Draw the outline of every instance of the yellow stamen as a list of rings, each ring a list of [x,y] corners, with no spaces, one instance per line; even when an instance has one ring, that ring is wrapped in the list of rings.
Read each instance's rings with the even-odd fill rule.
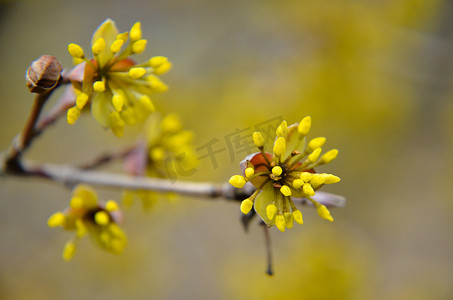
[[[138,54],[142,53],[146,48],[147,40],[145,39],[141,39],[136,41],[132,44],[132,49],[133,53]]]
[[[310,197],[315,195],[315,193],[312,187],[309,183],[304,183],[303,188],[302,186],[303,193]]]
[[[112,99],[112,103],[116,111],[120,112],[122,109],[125,102],[125,100],[123,96],[119,94],[115,94],[117,95],[113,95]]]
[[[282,168],[280,166],[276,166],[272,168],[272,171],[273,175],[278,176],[280,176],[282,173]]]
[[[300,210],[297,210],[293,211],[294,222],[295,220],[298,224],[302,225],[303,223],[303,218],[302,214]]]
[[[83,108],[86,104],[89,98],[89,96],[88,95],[84,93],[80,93],[77,97],[76,100],[76,104],[78,109],[82,110]]]
[[[124,40],[120,39],[118,39],[114,41],[110,47],[110,50],[114,53],[118,53],[121,49],[124,43]]]
[[[338,154],[338,150],[336,149],[332,149],[324,154],[321,158],[321,162],[325,164],[329,163],[334,160],[337,156]]]
[[[110,218],[106,211],[100,211],[95,214],[94,219],[97,224],[101,226],[105,226],[105,225],[109,224],[110,220]]]
[[[305,182],[309,182],[312,176],[312,173],[308,172],[302,172],[300,176],[300,180],[301,179]]]
[[[129,76],[133,79],[137,79],[141,77],[146,74],[146,70],[144,68],[140,67],[134,67],[136,68],[131,68],[128,73]]]
[[[284,120],[278,127],[276,131],[276,136],[279,137],[284,137],[286,138],[288,131],[287,122]]]
[[[94,55],[97,55],[104,51],[106,46],[104,38],[100,37],[95,42],[92,47],[92,51]]]
[[[81,111],[76,107],[78,106],[71,107],[73,108],[68,109],[67,114],[67,123],[71,125],[75,123],[75,122],[80,116]]]
[[[292,213],[290,212],[285,212],[284,215],[286,226],[286,228],[291,229],[293,226],[294,218]]]
[[[141,23],[140,22],[136,22],[131,28],[130,32],[130,36],[131,42],[134,42],[140,40],[142,37]]]
[[[65,216],[62,212],[56,212],[58,213],[54,213],[48,220],[48,223],[47,223],[49,227],[55,227],[62,226],[65,222],[66,217]]]
[[[325,176],[322,174],[313,174],[311,180],[310,178],[310,183],[313,188],[316,188],[321,185],[325,182]]]
[[[253,202],[249,199],[242,200],[240,208],[242,213],[244,214],[248,214],[251,210],[253,206]]]
[[[326,142],[326,138],[324,137],[319,137],[312,139],[308,144],[308,148],[312,151],[323,146],[325,143]]]
[[[100,93],[105,91],[105,83],[102,81],[96,81],[95,83],[94,81],[93,87],[94,91]]]
[[[301,179],[295,179],[292,184],[295,189],[300,189],[304,183],[305,182]]]
[[[76,251],[76,246],[74,242],[72,241],[68,241],[70,242],[67,242],[64,248],[63,253],[63,259],[67,261],[71,260],[73,257]]]
[[[316,149],[307,157],[310,163],[313,163],[317,161],[320,155],[322,150],[321,148],[318,148]]]
[[[164,63],[168,61],[167,57],[161,56],[156,56],[151,58],[150,57],[149,63],[150,67],[154,68],[158,68],[160,66]]]
[[[109,202],[108,200],[105,206],[105,208],[108,212],[112,212],[118,210],[119,210],[118,204],[113,200],[109,200]]]
[[[305,136],[309,133],[311,126],[311,117],[309,116],[305,116],[301,121],[298,127],[298,131],[300,135]]]
[[[73,209],[80,209],[84,207],[84,200],[80,197],[72,197],[70,201],[70,207]]]
[[[247,178],[249,178],[254,175],[254,169],[250,167],[245,169],[245,174]]]
[[[263,147],[264,143],[264,138],[262,134],[260,133],[262,132],[254,132],[253,135],[253,140],[255,145],[259,148]]]
[[[331,184],[339,182],[341,179],[337,176],[330,174],[324,174],[324,181],[325,179],[324,183],[327,184]]]
[[[278,137],[274,144],[274,148],[273,149],[274,153],[278,156],[282,155],[285,151],[286,147],[286,141],[284,137]]]
[[[155,107],[151,99],[146,95],[142,95],[139,100],[140,105],[148,112],[152,112],[155,111]]]
[[[233,186],[237,188],[242,188],[246,183],[246,181],[244,177],[240,175],[234,175],[229,179],[229,183]]]
[[[285,218],[283,215],[280,214],[276,216],[276,218],[275,223],[278,229],[282,232],[284,232],[286,227],[286,223]]]
[[[72,43],[68,45],[68,51],[71,56],[75,58],[83,58],[84,56],[84,52],[82,48],[79,45]]]
[[[167,73],[172,67],[172,63],[170,62],[165,62],[158,67],[154,68],[154,74],[159,75],[161,75]]]
[[[334,219],[333,218],[330,213],[330,212],[325,205],[319,205],[317,209],[318,215],[324,219],[329,220],[327,221],[333,222]]]
[[[266,214],[269,220],[272,220],[276,214],[278,209],[277,209],[276,205],[272,204],[269,204],[266,208]]]
[[[291,196],[292,192],[291,194],[291,190],[287,185],[283,185],[280,189],[280,192],[285,196]]]

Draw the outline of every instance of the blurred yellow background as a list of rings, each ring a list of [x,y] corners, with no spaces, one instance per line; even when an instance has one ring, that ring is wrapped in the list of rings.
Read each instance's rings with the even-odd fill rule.
[[[210,1],[205,0],[137,1],[106,1],[0,1],[0,89],[2,93],[0,149],[6,149],[12,139],[22,128],[33,99],[24,85],[24,73],[29,63],[43,54],[55,55],[66,68],[72,65],[66,46],[72,41],[88,48],[92,33],[105,18],[113,18],[121,31],[128,30],[135,21],[141,21],[144,36],[149,42],[143,59],[153,55],[166,55],[175,66],[163,79],[170,87],[169,91],[153,98],[159,111],[178,113],[186,127],[196,133],[195,147],[200,147],[216,138],[218,147],[225,147],[225,138],[236,129],[244,129],[280,116],[292,123],[309,114],[313,119],[312,136],[327,136],[327,147],[340,149],[339,159],[320,170],[338,175],[343,181],[324,190],[347,196],[347,207],[331,211],[336,221],[330,224],[317,216],[315,210],[304,208],[304,224],[282,234],[273,227],[271,232],[276,274],[272,279],[265,275],[265,253],[262,229],[254,221],[248,234],[244,233],[239,222],[239,204],[184,197],[172,202],[160,201],[150,213],[143,213],[138,204],[126,213],[125,229],[129,237],[129,244],[124,254],[118,257],[102,252],[85,239],[73,261],[66,263],[61,258],[61,250],[71,234],[47,228],[46,221],[51,214],[67,206],[71,192],[59,185],[34,179],[0,178],[0,299],[449,299],[453,298],[453,200],[453,158],[453,91],[453,1],[434,0]],[[127,137],[119,140],[87,116],[72,126],[61,120],[36,141],[26,157],[33,160],[58,163],[80,163],[91,157],[134,140],[137,130],[126,130]],[[188,180],[224,182],[239,171],[240,155],[235,155],[233,163],[227,150],[217,155],[218,169],[207,159],[201,159],[197,173]],[[120,199],[120,190],[97,189],[104,199]]]

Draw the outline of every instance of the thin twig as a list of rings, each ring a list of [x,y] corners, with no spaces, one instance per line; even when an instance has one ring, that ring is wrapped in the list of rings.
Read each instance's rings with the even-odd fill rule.
[[[273,265],[272,252],[271,241],[270,237],[269,228],[266,224],[262,223],[262,226],[264,230],[265,239],[265,243],[267,254],[267,268],[266,272],[269,276],[273,276]]]

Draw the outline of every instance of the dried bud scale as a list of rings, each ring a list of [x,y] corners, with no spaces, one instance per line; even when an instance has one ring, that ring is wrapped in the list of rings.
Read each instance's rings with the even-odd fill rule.
[[[48,55],[44,55],[32,62],[32,63],[26,72],[26,82],[27,86],[32,93],[44,94],[50,92],[57,84],[61,76],[62,66],[56,57]]]

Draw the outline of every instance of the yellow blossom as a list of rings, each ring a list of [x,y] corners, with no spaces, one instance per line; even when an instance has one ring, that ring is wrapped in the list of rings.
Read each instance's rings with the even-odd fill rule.
[[[122,252],[127,242],[126,237],[122,230],[117,226],[121,220],[122,216],[116,203],[111,200],[106,203],[99,202],[97,195],[93,189],[86,185],[80,184],[74,188],[73,195],[70,202],[70,207],[63,211],[55,213],[48,219],[48,227],[56,227],[61,226],[67,230],[75,231],[75,236],[66,245],[63,252],[63,258],[68,261],[74,256],[77,246],[77,241],[87,233],[91,235],[93,241],[104,250],[113,253],[118,254]]]
[[[238,175],[232,176],[229,181],[235,188],[242,188],[247,181],[254,185],[257,189],[249,199],[243,201],[241,205],[241,211],[248,213],[252,201],[254,210],[268,226],[275,226],[282,232],[293,227],[293,223],[303,224],[302,212],[295,205],[295,199],[306,201],[308,200],[318,209],[318,213],[321,217],[332,221],[332,217],[326,206],[316,200],[325,201],[322,197],[317,197],[317,191],[324,185],[339,182],[340,178],[331,174],[316,172],[315,167],[333,160],[337,155],[337,149],[329,151],[320,158],[321,148],[327,140],[323,137],[314,138],[305,145],[305,138],[311,127],[311,117],[304,117],[300,124],[293,124],[289,126],[284,120],[276,130],[276,138],[273,148],[273,154],[264,151],[264,138],[260,132],[253,132],[254,145],[258,147],[259,152],[248,156],[241,164],[245,177]],[[250,176],[250,169],[254,169],[254,175]]]
[[[143,38],[139,21],[132,26],[130,33],[126,32],[120,34],[113,20],[107,19],[98,28],[93,35],[91,48],[94,58],[90,59],[86,58],[83,50],[79,45],[72,43],[68,46],[68,51],[80,64],[74,68],[73,72],[83,74],[83,80],[73,80],[73,86],[78,94],[75,106],[67,110],[67,120],[69,124],[74,124],[79,117],[82,109],[88,105],[93,116],[103,127],[110,128],[115,135],[119,136],[123,135],[125,125],[133,125],[146,119],[149,114],[155,110],[149,96],[154,93],[160,93],[165,91],[169,88],[156,76],[167,72],[172,64],[166,59],[151,59],[138,65],[130,56],[144,51],[147,43]],[[119,112],[119,117],[115,114],[111,116],[113,112]],[[120,124],[119,119],[124,120],[124,124]],[[129,43],[125,45],[129,38]]]

